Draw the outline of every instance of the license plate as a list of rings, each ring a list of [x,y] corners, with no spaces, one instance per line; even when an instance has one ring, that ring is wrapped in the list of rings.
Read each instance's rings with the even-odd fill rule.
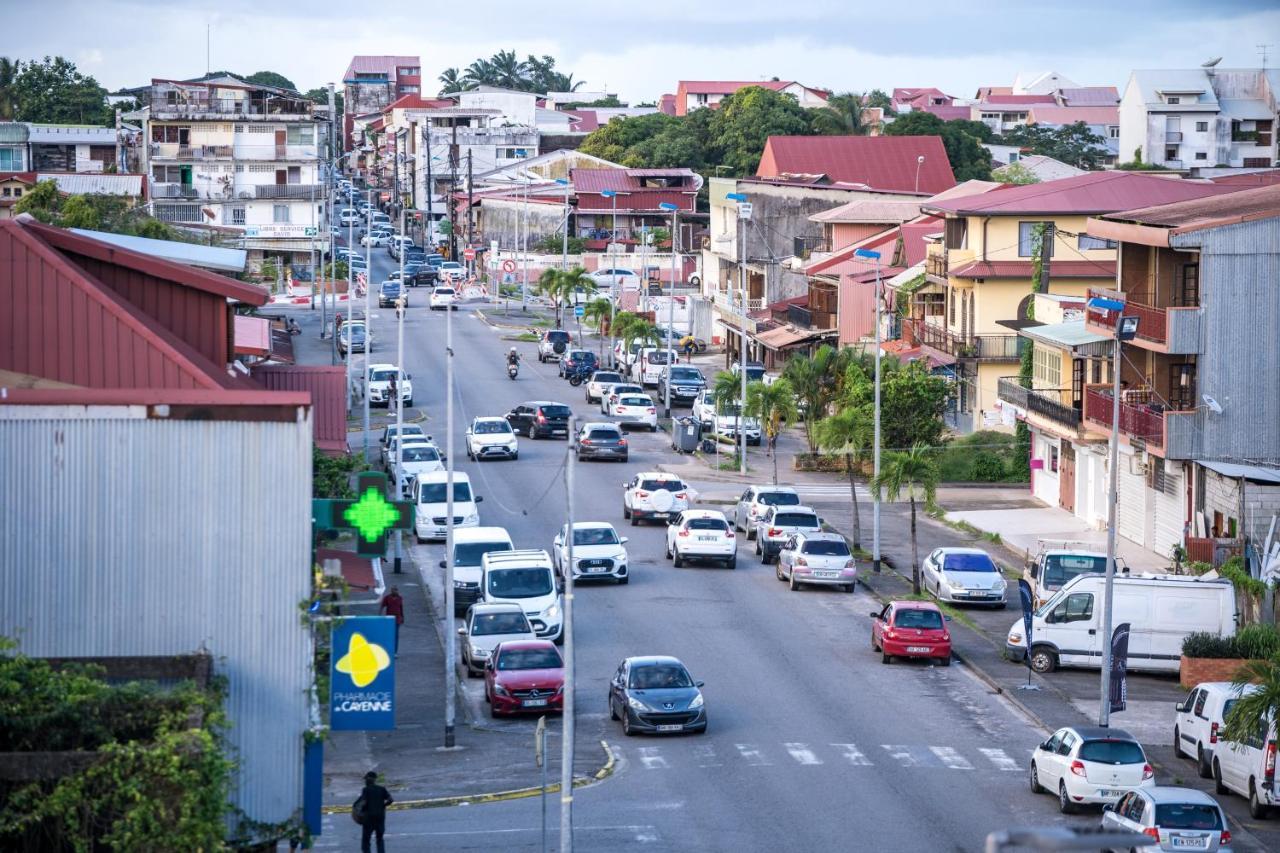
[[[1098,789],[1098,795],[1104,797],[1122,797],[1125,792],[1124,790],[1114,789]]]
[[[607,567],[601,566],[594,566],[586,568],[588,573],[603,573],[607,571]]]
[[[523,707],[545,707],[549,701],[545,699],[527,699],[522,702]]]
[[[815,578],[834,578],[838,577],[838,572],[832,571],[816,571],[812,573]]]
[[[1206,849],[1208,845],[1208,838],[1204,837],[1192,838],[1194,837],[1171,836],[1171,847],[1177,849]]]
[[[698,536],[698,541],[715,541],[716,537],[712,536]]]
[[[683,730],[683,724],[663,724],[657,726],[656,729],[659,732],[677,732]]]
[[[928,653],[931,651],[931,647],[919,646],[908,646],[906,650],[910,653]]]

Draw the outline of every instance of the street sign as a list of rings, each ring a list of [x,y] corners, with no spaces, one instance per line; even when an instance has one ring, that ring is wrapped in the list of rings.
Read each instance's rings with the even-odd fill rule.
[[[507,259],[502,262],[502,270],[507,273],[514,273],[516,270],[516,262],[511,259]]]
[[[463,253],[464,259],[468,261],[474,260],[476,256],[476,251],[472,248],[466,248]]]
[[[585,306],[581,304],[577,304],[574,309],[574,313],[576,317],[583,317],[585,314]]]
[[[397,529],[411,529],[413,525],[413,503],[405,501],[391,501],[387,499],[387,474],[367,470],[357,477],[356,499],[313,500],[313,522],[316,528],[323,530],[351,530],[355,532],[357,545],[356,553],[362,556],[377,557],[385,555],[387,539],[391,531]]]
[[[330,729],[351,731],[390,730],[395,728],[394,689],[395,685],[395,616],[361,616],[344,618],[333,626],[331,645]]]

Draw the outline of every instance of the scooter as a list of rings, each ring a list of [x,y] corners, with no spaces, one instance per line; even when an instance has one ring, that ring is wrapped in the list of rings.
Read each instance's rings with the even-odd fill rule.
[[[514,381],[517,377],[519,368],[517,362],[510,362],[507,367],[508,378]]]

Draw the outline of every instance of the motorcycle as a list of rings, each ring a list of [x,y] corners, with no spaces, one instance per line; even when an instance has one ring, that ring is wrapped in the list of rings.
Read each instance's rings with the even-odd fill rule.
[[[509,362],[507,368],[508,378],[514,381],[517,377],[519,368],[517,362]]]
[[[594,367],[589,365],[582,365],[566,371],[566,376],[571,386],[576,387],[580,386],[584,381],[588,380],[594,371]]]

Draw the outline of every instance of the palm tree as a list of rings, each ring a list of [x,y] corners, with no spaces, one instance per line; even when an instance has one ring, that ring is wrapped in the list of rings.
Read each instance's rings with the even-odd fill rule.
[[[623,343],[623,352],[629,354],[632,346],[637,343],[643,345],[655,345],[659,342],[658,329],[644,317],[624,312],[615,318],[616,336]]]
[[[0,57],[0,121],[12,121],[15,117],[17,110],[17,93],[15,88],[17,77],[21,69],[21,61],[11,60],[6,57]]]
[[[740,400],[741,381],[740,377],[726,371],[720,371],[716,376],[712,389],[717,414],[726,414],[737,411]]]
[[[1236,699],[1225,719],[1221,737],[1227,741],[1238,744],[1256,737],[1257,733],[1280,720],[1280,653],[1275,653],[1270,658],[1246,661],[1237,671],[1233,682],[1237,690],[1242,690],[1246,684],[1255,684],[1256,692],[1245,694]],[[1254,808],[1252,798],[1250,804],[1251,812]]]
[[[910,500],[911,518],[912,578],[913,591],[917,596],[921,592],[918,554],[916,498],[918,492],[924,498],[926,505],[931,505],[935,497],[939,476],[937,464],[931,452],[925,445],[917,443],[908,451],[898,451],[886,453],[878,476],[872,478],[870,486],[882,500],[897,501],[905,490]]]
[[[551,300],[555,313],[556,327],[561,328],[561,307],[563,296],[563,292],[561,288],[561,279],[562,271],[555,268],[547,268],[540,275],[534,286],[534,292]]]
[[[494,85],[515,89],[523,89],[528,82],[528,69],[526,64],[518,59],[514,51],[508,50],[500,50],[492,56],[488,62],[493,71]]]
[[[856,487],[855,464],[863,459],[873,440],[873,422],[863,409],[846,408],[816,423],[814,431],[818,447],[825,451],[842,454],[849,483],[853,512],[853,538],[855,548],[861,548],[860,514]]]
[[[789,380],[798,400],[803,407],[803,421],[810,452],[816,452],[818,445],[813,428],[815,423],[824,416],[837,391],[842,373],[851,356],[852,350],[837,350],[828,345],[823,345],[811,356],[796,356],[788,360],[781,375]]]
[[[441,84],[440,96],[474,87],[474,83],[469,82],[465,74],[456,67],[451,67],[444,70],[440,75],[438,79]]]
[[[829,97],[826,107],[815,110],[812,117],[814,129],[825,135],[866,135],[870,129],[863,121],[863,96],[857,93],[847,92]]]
[[[561,272],[560,279],[560,288],[565,303],[576,307],[578,300],[578,294],[582,294],[584,298],[589,298],[595,294],[598,289],[597,283],[587,272],[585,268],[579,265]],[[581,340],[581,321],[577,318],[575,310],[575,319],[578,326],[579,336]]]
[[[476,59],[464,71],[461,79],[468,89],[481,85],[493,85],[496,80],[496,72],[490,60],[482,59]]]
[[[584,306],[583,319],[595,325],[596,330],[600,337],[599,346],[601,364],[604,358],[603,350],[604,334],[604,326],[614,314],[613,303],[607,298],[594,298]],[[611,333],[615,332],[611,328]]]
[[[770,384],[755,382],[748,384],[744,412],[745,416],[756,418],[760,421],[768,443],[766,453],[772,457],[773,465],[773,485],[778,483],[777,455],[775,446],[777,438],[785,427],[794,422],[796,415],[795,395],[787,378],[780,378]]]

